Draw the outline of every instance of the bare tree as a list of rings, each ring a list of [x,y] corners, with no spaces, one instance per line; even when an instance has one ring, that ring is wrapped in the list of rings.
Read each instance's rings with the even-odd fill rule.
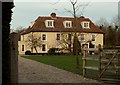
[[[120,43],[119,39],[120,41],[120,35],[119,22],[119,18],[120,17],[116,16],[112,18],[111,21],[112,22],[108,22],[105,18],[101,18],[95,23],[99,26],[102,26],[101,30],[102,29],[105,33],[104,42],[104,46],[108,47],[112,47],[118,45],[120,45],[119,41]]]
[[[114,39],[115,45],[120,45],[120,17],[117,15],[113,17],[111,21],[111,24],[114,31],[114,35],[115,35],[113,39]],[[116,38],[116,42],[115,40]]]
[[[78,52],[80,51],[78,50],[79,47],[81,49],[81,44],[80,44],[80,41],[78,40],[78,35],[77,35],[77,32],[72,32],[72,35],[73,35],[73,39],[72,39],[72,36],[71,36],[71,38],[70,38],[71,40],[67,39],[67,38],[65,38],[61,41],[65,43],[62,43],[63,44],[64,48],[68,48],[69,49],[69,51],[72,51],[72,46],[73,46],[73,51],[74,53],[72,53],[76,55],[76,67],[79,68],[79,57],[78,57]],[[73,28],[77,28],[77,25],[76,24],[77,24],[76,22],[77,22],[77,16],[79,11],[78,11],[80,7],[83,6],[83,5],[78,5],[78,0],[69,0],[70,4],[72,5],[72,10],[65,9],[67,13],[68,12],[68,13],[72,14],[73,17],[74,17],[74,25]],[[88,4],[84,5],[84,7],[83,10],[81,11],[81,14],[84,14],[82,12],[88,6]],[[72,40],[73,40],[73,41]],[[71,41],[72,41],[72,42]],[[73,43],[72,43],[73,42]]]
[[[33,33],[28,36],[26,41],[29,47],[31,47],[32,52],[34,48],[37,54],[38,52],[37,47],[40,47],[40,49],[42,44],[41,37],[39,37],[35,35]]]
[[[72,53],[72,46],[73,42],[72,41],[72,36],[73,38],[72,32],[66,33],[62,32],[64,33],[61,33],[61,37],[62,37],[59,43],[60,43],[61,46],[63,50],[66,50],[70,52],[68,53]]]
[[[73,32],[72,36],[73,34],[73,54],[77,55],[76,56],[76,67],[79,68],[79,59],[78,55],[79,49],[78,48],[82,49],[81,48],[81,45],[79,39],[78,41],[78,37],[77,32]],[[80,7],[80,5],[77,5],[78,1],[79,0],[69,0],[72,6],[72,10],[65,10],[68,12],[72,14],[74,18],[74,24],[75,24],[73,28],[77,28],[77,24],[76,26],[77,22],[76,24],[77,20],[77,13]],[[88,7],[88,3],[84,8],[84,10],[87,5]],[[71,42],[71,44],[72,44],[72,43]]]
[[[97,21],[96,22],[97,27],[98,26],[102,26],[106,28],[109,26],[109,22],[105,19],[107,18],[102,17]]]
[[[27,29],[22,26],[20,26],[15,29],[17,30],[14,30],[15,32],[20,33],[25,30]]]
[[[112,27],[119,26],[119,22],[120,24],[119,20],[119,16],[117,15],[113,17],[111,21],[111,25],[114,26]]]

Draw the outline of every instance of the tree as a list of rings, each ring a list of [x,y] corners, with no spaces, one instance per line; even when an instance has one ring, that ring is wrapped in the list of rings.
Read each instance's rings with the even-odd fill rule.
[[[105,19],[107,18],[101,17],[97,22],[96,20],[96,25],[99,26],[104,26],[102,27],[107,28],[109,26],[109,22]]]
[[[118,15],[117,15],[113,17],[111,21],[111,25],[114,26],[112,27],[119,26],[119,22],[120,24],[119,19]]]
[[[114,36],[116,40],[116,44],[117,46],[120,45],[120,18],[117,14],[116,16],[112,18],[111,22],[112,26],[113,27],[115,31],[113,32],[115,32],[115,36]]]
[[[73,54],[77,55],[76,56],[76,67],[79,68],[79,60],[78,53],[81,48],[81,44],[79,40],[78,41],[78,37],[77,32],[71,32],[73,36],[73,43],[71,42],[72,41],[66,38],[63,40],[65,42],[63,43],[65,48],[66,47],[70,50],[68,51],[72,51],[72,47],[70,46],[73,46]],[[78,13],[77,15],[79,9],[81,6],[77,4],[78,2],[78,0],[69,0],[69,1],[72,6],[72,10],[70,10],[66,9],[66,11],[70,13],[70,15],[71,13],[74,18],[74,22],[75,26],[74,24],[73,28],[77,28],[77,27],[76,23],[77,25],[76,21],[77,23],[77,19],[78,15],[77,17]],[[88,4],[84,5],[84,9],[83,7],[84,10],[86,6],[87,6],[89,5]],[[83,14],[82,11],[81,14]],[[72,40],[72,35],[71,38]],[[78,48],[79,48],[79,49],[78,50]]]
[[[0,2],[0,7],[2,8],[0,8],[2,11],[2,13],[0,13],[1,14],[3,15],[0,15],[0,18],[2,18],[2,27],[0,26],[2,29],[2,71],[3,69],[2,73],[3,77],[2,78],[2,84],[9,85],[11,82],[12,84],[11,80],[10,75],[11,77],[10,73],[11,75],[10,69],[11,71],[10,66],[11,68],[10,61],[10,57],[13,57],[11,56],[10,55],[10,44],[9,40],[10,28],[10,23],[12,19],[11,20],[12,14],[12,8],[14,7],[14,3],[12,2]]]
[[[113,46],[112,47],[116,45],[116,31],[113,27],[112,29],[112,26],[109,26],[107,29],[107,33],[105,37],[105,46],[109,47]]]
[[[101,19],[96,22],[96,23],[100,28],[101,29],[105,32],[104,42],[104,46],[107,47],[112,47],[118,45],[119,41],[119,29],[117,28],[119,28],[118,24],[119,26],[118,21],[118,16],[116,16],[112,18],[111,22],[107,23],[109,22],[104,18],[99,18]]]
[[[78,39],[77,32],[74,32],[73,35],[73,54],[77,55],[76,56],[76,67],[79,68],[79,63],[78,50],[79,46],[78,48],[78,43],[80,43]],[[77,4],[78,0],[70,0],[70,2],[72,6],[72,11],[70,10],[67,11],[72,14],[74,18],[74,23],[76,24],[77,16],[77,13],[79,9],[79,5],[78,7]],[[76,28],[76,25],[75,25],[73,28]],[[80,47],[80,49],[81,49],[81,48]]]
[[[34,35],[33,33],[28,36],[26,41],[29,47],[31,47],[32,53],[34,48],[37,54],[38,52],[37,47],[41,47],[42,44],[41,37],[39,37],[36,35]]]
[[[21,26],[20,26],[16,28],[15,32],[17,33],[21,33],[21,32],[26,30],[27,29]]]
[[[120,28],[118,28],[117,35],[117,46],[120,46]]]
[[[72,53],[72,42],[73,44],[72,39],[73,36],[71,32],[68,33],[61,33],[61,37],[62,37],[60,41],[59,42],[63,50],[66,50],[70,52],[68,53]]]

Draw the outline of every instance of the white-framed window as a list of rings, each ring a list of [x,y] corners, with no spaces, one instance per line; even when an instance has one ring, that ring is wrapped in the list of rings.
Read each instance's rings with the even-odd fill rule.
[[[90,22],[85,21],[81,23],[82,27],[85,28],[90,28]]]
[[[45,41],[46,41],[46,34],[42,34],[42,40]]]
[[[42,44],[42,51],[46,51],[46,44]]]
[[[56,34],[56,40],[60,40],[60,34]]]
[[[64,21],[63,23],[65,28],[71,28],[72,26],[72,21]]]
[[[54,27],[54,20],[46,20],[45,23],[46,27]]]
[[[97,36],[93,35],[92,36],[92,41],[95,41],[95,37]]]

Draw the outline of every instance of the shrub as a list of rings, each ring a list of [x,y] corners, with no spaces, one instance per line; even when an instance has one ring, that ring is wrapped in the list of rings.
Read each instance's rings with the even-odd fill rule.
[[[56,51],[59,51],[59,48],[51,48],[48,50],[48,54],[52,55],[53,54],[57,54],[58,52]]]
[[[25,55],[31,55],[31,51],[27,50],[25,53]]]

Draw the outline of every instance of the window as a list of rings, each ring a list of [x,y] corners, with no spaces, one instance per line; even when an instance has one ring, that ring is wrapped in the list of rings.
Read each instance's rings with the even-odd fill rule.
[[[84,23],[84,27],[87,28],[89,27],[89,23]]]
[[[57,34],[56,40],[60,40],[60,34]]]
[[[82,22],[82,27],[85,28],[89,28],[89,22]]]
[[[46,40],[46,34],[42,34],[42,40]]]
[[[22,51],[24,51],[24,45],[22,45]]]
[[[72,22],[70,21],[65,21],[64,23],[64,27],[67,28],[71,28],[72,26]]]
[[[52,26],[52,21],[48,21],[48,26]]]
[[[84,34],[81,34],[80,36],[80,40],[84,40]]]
[[[45,23],[46,27],[54,27],[54,21],[52,20],[46,20]]]
[[[46,51],[46,45],[44,44],[42,44],[42,51]]]
[[[92,35],[92,41],[95,41],[95,35]]]

